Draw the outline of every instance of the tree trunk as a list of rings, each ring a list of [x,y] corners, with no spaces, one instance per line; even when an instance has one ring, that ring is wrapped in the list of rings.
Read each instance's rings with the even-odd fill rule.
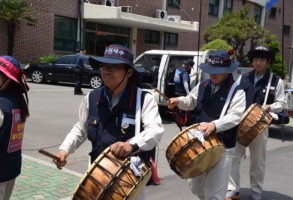
[[[8,37],[7,44],[7,53],[10,57],[11,56],[13,55],[14,41],[15,36],[16,24],[14,20],[11,20],[7,22],[7,39]]]

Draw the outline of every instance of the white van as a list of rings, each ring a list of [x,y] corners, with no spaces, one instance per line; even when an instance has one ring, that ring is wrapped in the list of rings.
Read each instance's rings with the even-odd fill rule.
[[[208,74],[204,73],[197,67],[208,58],[209,53],[214,50],[200,51],[182,51],[160,50],[150,50],[143,53],[135,59],[134,64],[144,69],[145,71],[140,79],[140,87],[148,91],[154,95],[156,101],[160,107],[167,107],[167,103],[163,96],[156,92],[154,88],[158,90],[169,98],[174,97],[175,91],[175,85],[173,80],[175,71],[177,67],[183,64],[183,60],[189,59],[193,59],[195,64],[191,70],[190,77],[190,83],[192,88],[199,82],[210,77]],[[235,79],[244,72],[251,70],[251,68],[238,68],[234,73]]]

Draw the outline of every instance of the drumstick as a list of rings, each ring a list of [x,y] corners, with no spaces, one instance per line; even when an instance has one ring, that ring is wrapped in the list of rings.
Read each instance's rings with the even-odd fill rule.
[[[53,159],[59,161],[60,161],[60,158],[42,149],[41,148],[38,152]]]
[[[149,89],[153,89],[161,95],[162,95],[165,100],[168,101],[169,101],[169,98],[159,90],[158,89],[153,87],[151,84],[145,83],[141,83],[142,87]]]
[[[159,93],[159,94],[163,96],[163,98],[167,101],[169,101],[169,98],[159,90],[156,88],[154,88],[155,91]]]

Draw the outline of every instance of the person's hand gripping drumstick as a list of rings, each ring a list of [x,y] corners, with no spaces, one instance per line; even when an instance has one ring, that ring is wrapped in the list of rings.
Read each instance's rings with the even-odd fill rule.
[[[53,161],[56,165],[56,167],[60,170],[65,166],[67,162],[66,160],[68,156],[68,153],[62,150],[60,150],[57,154],[56,156],[60,159],[53,159]]]
[[[170,98],[167,102],[168,104],[168,108],[171,109],[172,109],[178,106],[179,101],[177,97],[172,97],[174,98]]]
[[[128,141],[126,142],[117,142],[111,145],[111,152],[115,155],[119,157],[124,158],[130,155],[133,151],[133,149],[129,142]]]

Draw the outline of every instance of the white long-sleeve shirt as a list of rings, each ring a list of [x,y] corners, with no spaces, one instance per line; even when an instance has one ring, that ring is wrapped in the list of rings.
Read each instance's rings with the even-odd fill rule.
[[[241,120],[243,114],[245,110],[246,104],[245,92],[242,90],[238,90],[235,94],[233,98],[231,100],[229,108],[226,113],[223,117],[222,119],[217,119],[213,121],[216,127],[217,132],[228,130],[238,125]],[[194,110],[195,107],[197,103],[197,99],[199,88],[199,82],[191,91],[187,96],[183,97],[178,97],[179,101],[178,107],[181,109],[186,110]],[[210,105],[213,106],[218,106],[216,105]]]
[[[275,91],[275,98],[273,103],[269,105],[271,109],[272,112],[275,113],[282,112],[287,106],[287,102],[285,92],[284,85],[284,81],[281,79],[279,79],[276,88],[274,89]],[[242,76],[240,76],[237,80],[238,83],[240,83]]]
[[[147,93],[145,96],[144,102],[141,111],[141,117],[142,125],[144,130],[137,134],[132,138],[129,141],[136,143],[140,149],[140,150],[145,151],[150,150],[156,146],[160,141],[162,137],[164,129],[163,127],[161,118],[158,111],[158,106],[154,99],[154,98],[151,94]],[[89,115],[89,94],[87,94],[81,103],[79,110],[79,120],[73,127],[64,140],[59,149],[65,151],[70,154],[74,152],[87,138],[87,129],[88,125],[87,123]]]

